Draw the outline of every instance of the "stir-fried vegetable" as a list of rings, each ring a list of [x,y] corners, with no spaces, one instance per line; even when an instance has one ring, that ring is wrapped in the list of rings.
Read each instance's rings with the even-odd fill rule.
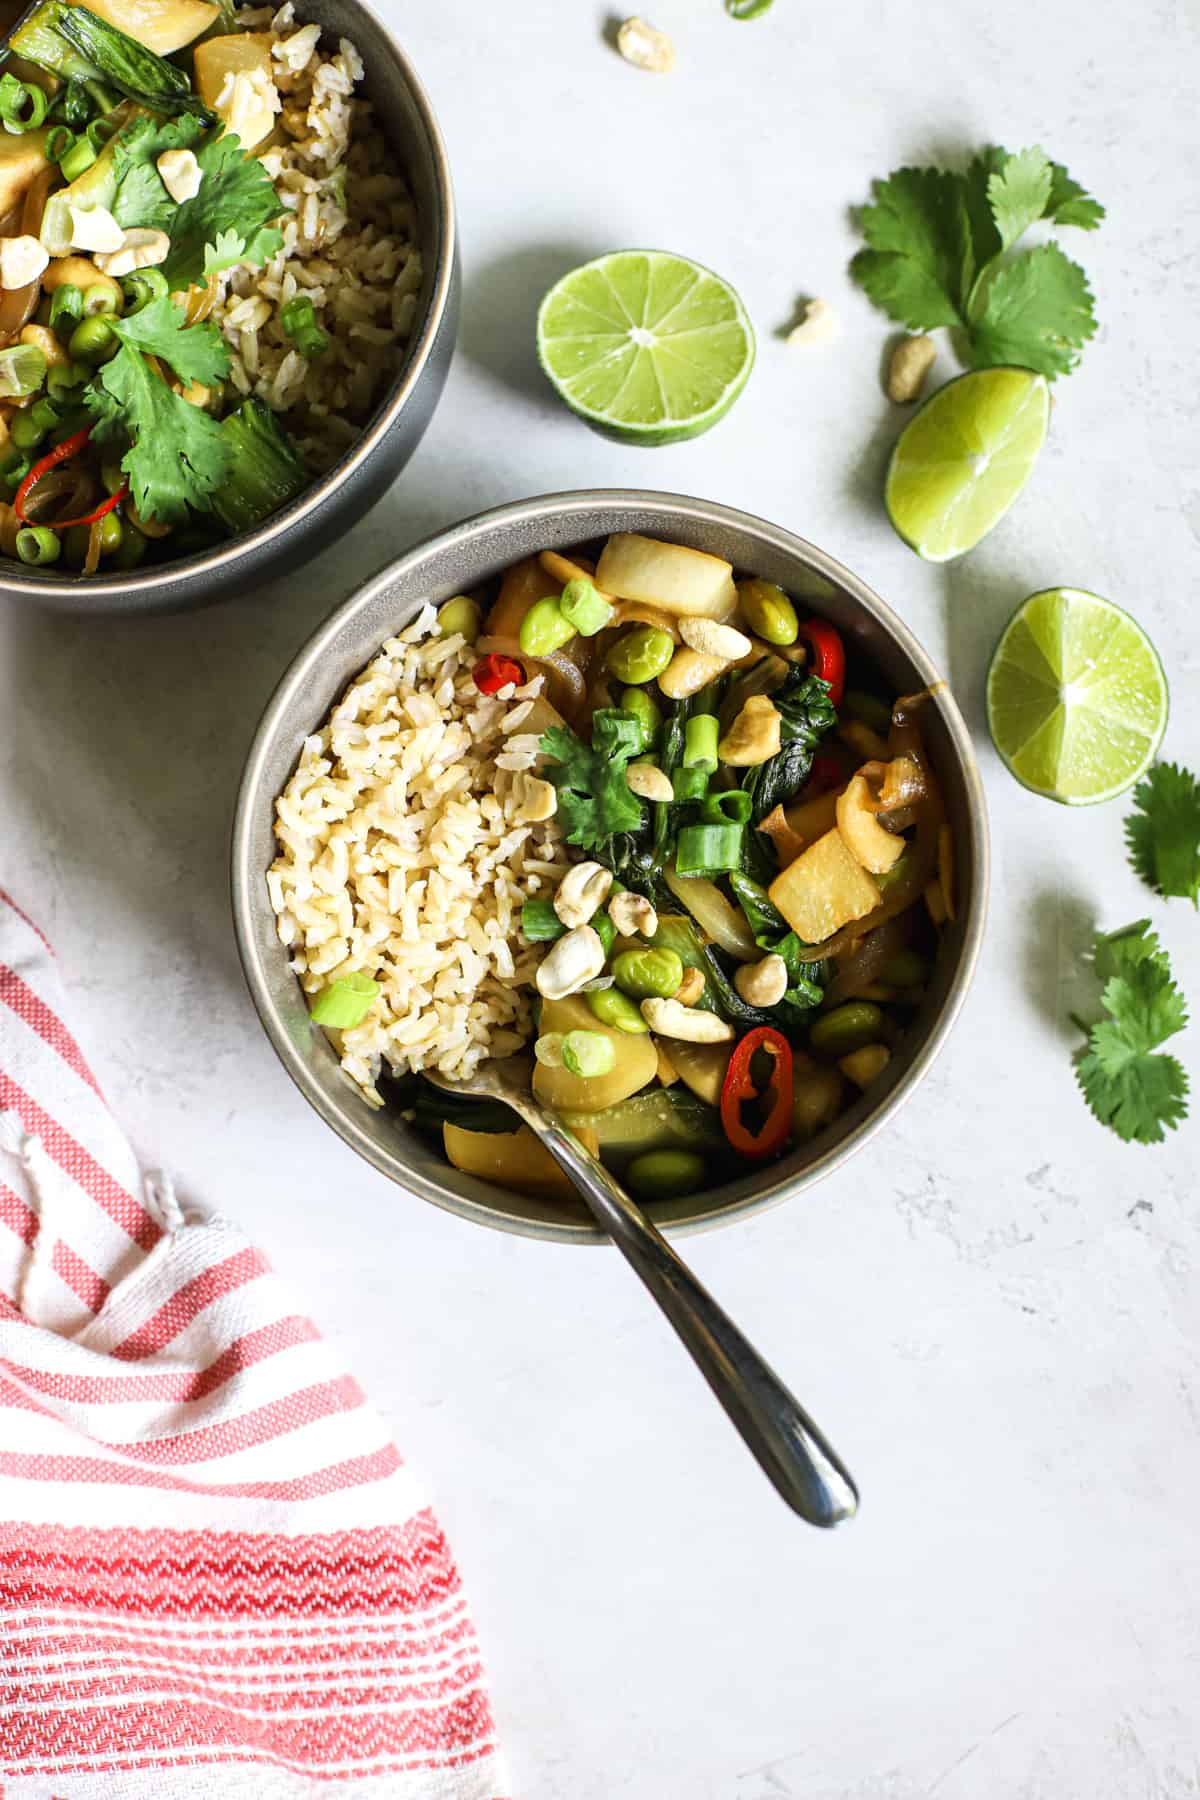
[[[260,401],[251,397],[222,421],[220,429],[226,442],[228,461],[224,482],[212,496],[213,511],[232,532],[242,531],[257,525],[294,499],[304,486],[307,478],[301,460],[270,410]]]

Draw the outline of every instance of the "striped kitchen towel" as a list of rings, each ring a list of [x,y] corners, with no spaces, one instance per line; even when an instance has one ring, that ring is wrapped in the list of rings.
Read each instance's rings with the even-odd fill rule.
[[[223,1217],[179,1204],[166,1181],[144,1177],[66,1023],[55,962],[36,927],[0,892],[0,1792],[5,1800],[207,1800],[301,1800],[352,1779],[357,1793],[407,1800],[498,1800],[505,1786],[473,1625],[447,1543],[381,1422],[262,1258]]]

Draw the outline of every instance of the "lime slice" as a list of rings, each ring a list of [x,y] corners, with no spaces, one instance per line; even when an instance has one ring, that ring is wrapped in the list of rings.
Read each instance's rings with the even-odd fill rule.
[[[995,746],[1011,772],[1027,789],[1069,805],[1091,804],[1113,798],[1132,786],[1154,758],[1167,723],[1168,693],[1164,672],[1152,643],[1134,619],[1114,603],[1079,589],[1053,588],[1034,594],[1021,605],[1004,631],[990,665],[987,687],[988,723]]]
[[[564,403],[597,430],[624,443],[663,445],[694,437],[709,429],[726,413],[750,376],[755,350],[753,331],[737,293],[715,273],[690,260],[661,251],[630,250],[611,253],[570,271],[545,295],[538,313],[537,342],[541,365]]]
[[[893,451],[885,486],[885,502],[892,524],[901,537],[926,560],[943,563],[973,548],[999,521],[1023,489],[1043,443],[1049,418],[1050,396],[1046,378],[1027,370],[1003,367],[981,370],[961,376],[936,392],[907,425]]]

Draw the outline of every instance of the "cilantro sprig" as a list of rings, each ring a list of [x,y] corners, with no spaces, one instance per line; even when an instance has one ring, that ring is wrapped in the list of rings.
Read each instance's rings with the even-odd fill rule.
[[[1104,208],[1037,146],[1013,154],[993,146],[974,158],[965,173],[904,167],[875,185],[875,201],[861,211],[860,223],[867,245],[852,261],[851,272],[877,306],[912,331],[928,331],[944,326],[962,331],[968,361],[976,368],[1014,363],[1053,378],[1076,367],[1081,348],[1097,329],[1086,273],[1053,242],[1018,252],[1019,241],[1038,221],[1092,231],[1104,218]]]
[[[555,761],[544,772],[558,792],[557,816],[567,842],[592,851],[602,851],[615,834],[638,832],[644,824],[643,805],[630,789],[625,773],[630,759],[641,752],[644,743],[640,723],[631,715],[614,708],[602,708],[592,715],[592,745],[585,744],[569,727],[551,726],[540,738],[540,750]]]
[[[1187,1025],[1186,1003],[1171,974],[1170,964],[1148,920],[1140,920],[1112,934],[1096,936],[1093,957],[1093,969],[1104,987],[1100,999],[1105,1016],[1090,1027],[1076,1020],[1089,1039],[1077,1062],[1077,1079],[1092,1113],[1126,1142],[1157,1143],[1187,1115],[1188,1076],[1179,1061],[1158,1048]]]
[[[1130,864],[1147,885],[1163,896],[1187,898],[1200,907],[1200,783],[1189,770],[1171,763],[1157,763],[1133,791],[1135,811],[1124,822]]]
[[[229,373],[230,354],[218,327],[208,323],[186,326],[182,307],[166,294],[131,315],[106,320],[122,344],[116,355],[101,367],[83,399],[94,420],[92,436],[99,445],[113,443],[124,447],[121,466],[129,477],[134,504],[142,517],[172,524],[185,522],[190,507],[210,511],[210,495],[224,483],[229,467],[228,441],[216,419],[176,394],[146,358],[154,356],[186,383],[215,384]]]

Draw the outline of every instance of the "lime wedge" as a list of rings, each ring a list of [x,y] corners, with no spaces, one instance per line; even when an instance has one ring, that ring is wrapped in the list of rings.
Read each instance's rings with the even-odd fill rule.
[[[688,259],[659,251],[630,250],[608,254],[568,272],[543,298],[537,320],[537,350],[544,371],[565,403],[595,429],[626,444],[662,445],[694,437],[714,426],[737,398],[753,366],[755,347],[751,325],[737,293],[715,273]]]
[[[1021,605],[1004,631],[990,665],[987,687],[988,723],[995,746],[1011,772],[1028,789],[1068,805],[1092,804],[1115,797],[1133,785],[1154,758],[1166,726],[1169,689],[1153,644],[1132,617],[1110,601],[1074,588],[1054,588],[1034,594]]]
[[[1027,370],[1001,366],[962,375],[936,392],[905,427],[893,451],[886,482],[885,502],[891,522],[901,537],[926,560],[942,563],[968,551],[994,527],[1019,495],[1036,461],[1047,431],[1050,401],[1047,379]]]

